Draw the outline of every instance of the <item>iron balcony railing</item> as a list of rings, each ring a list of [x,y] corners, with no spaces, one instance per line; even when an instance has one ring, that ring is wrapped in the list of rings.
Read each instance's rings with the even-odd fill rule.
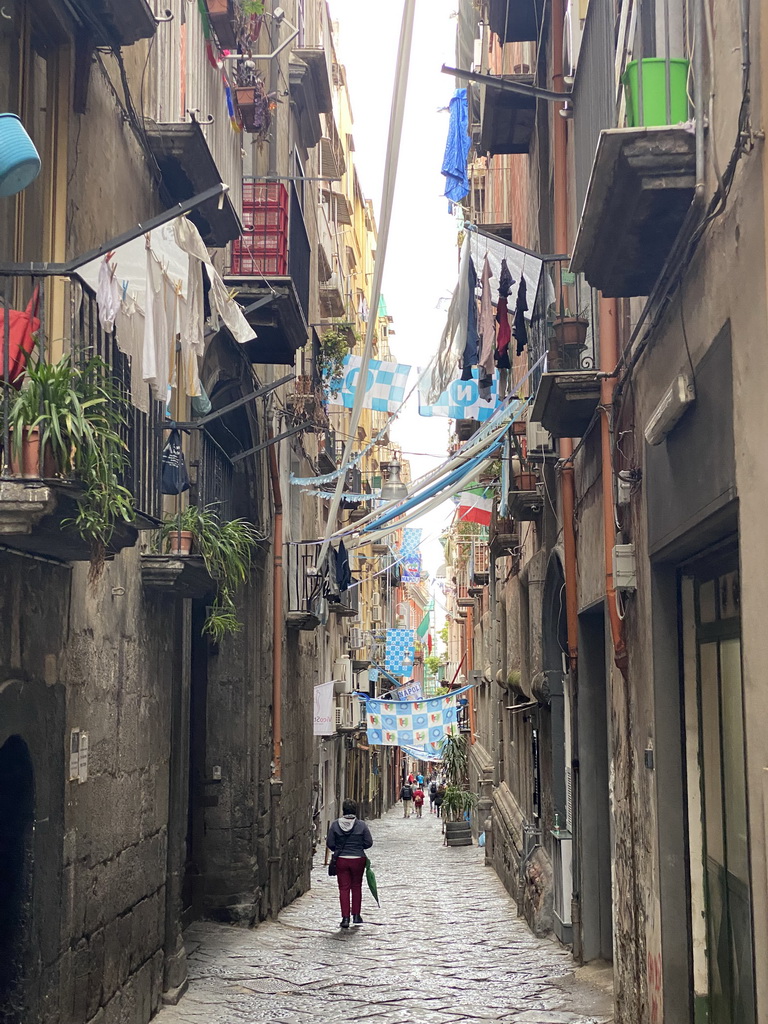
[[[532,370],[531,393],[535,393],[544,371],[569,371],[593,369],[597,364],[599,356],[597,345],[597,295],[581,276],[568,271],[569,257],[561,259],[545,258],[530,322],[528,350]]]
[[[310,617],[313,613],[313,603],[322,596],[322,577],[315,572],[315,564],[316,550],[307,548],[296,543],[287,543],[286,548],[286,569],[288,600],[288,615]]]
[[[161,501],[159,480],[162,439],[156,427],[163,420],[163,404],[152,399],[147,384],[132,380],[130,359],[118,346],[117,328],[106,333],[99,319],[95,293],[75,277],[61,279],[28,275],[7,275],[0,278],[3,311],[24,310],[37,291],[38,310],[32,323],[36,344],[31,359],[51,360],[51,347],[71,357],[74,366],[84,366],[92,356],[102,359],[121,399],[120,406],[126,421],[119,429],[128,455],[121,482],[133,494],[138,526],[156,525],[161,519]],[[14,366],[10,321],[18,319],[9,314],[3,317],[3,327],[0,331],[0,376],[7,379]],[[4,384],[2,398],[3,425],[2,438],[3,450],[2,475],[10,475],[8,416],[15,389]],[[147,388],[144,397],[133,394],[136,387]],[[48,321],[49,315],[57,318],[54,327]],[[26,360],[21,356],[19,364],[22,368]],[[51,330],[58,335],[51,341]]]
[[[192,432],[191,444],[192,450],[191,466],[197,470],[196,481],[191,490],[191,501],[200,508],[211,507],[215,508],[221,520],[226,521],[233,518],[232,496],[233,490],[234,469],[229,457],[225,451],[204,428]]]

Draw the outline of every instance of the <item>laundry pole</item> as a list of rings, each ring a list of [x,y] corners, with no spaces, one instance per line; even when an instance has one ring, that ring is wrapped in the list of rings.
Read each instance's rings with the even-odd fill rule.
[[[406,90],[413,32],[415,0],[405,0],[397,58],[386,155],[380,217],[369,314],[364,348],[357,382],[366,380],[373,347],[391,219],[405,105]],[[338,478],[328,513],[326,532],[318,554],[317,566],[322,565],[327,554],[343,491],[345,475],[342,471]],[[365,395],[365,388],[358,383],[351,415],[341,468],[345,469],[351,458]]]

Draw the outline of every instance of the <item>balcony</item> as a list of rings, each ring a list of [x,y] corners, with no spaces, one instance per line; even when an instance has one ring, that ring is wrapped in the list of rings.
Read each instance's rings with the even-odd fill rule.
[[[233,243],[226,275],[226,282],[237,290],[238,299],[258,337],[244,346],[252,363],[277,364],[293,364],[297,350],[305,345],[308,339],[311,251],[301,204],[295,185],[248,178],[243,183],[243,218],[245,229],[241,238]]]
[[[314,47],[295,48],[291,52],[289,66],[289,86],[292,103],[295,109],[302,141],[307,149],[313,149],[322,138],[323,126],[321,119],[321,114],[330,114],[333,108],[330,72],[326,50],[320,46]]]
[[[489,26],[502,43],[534,41],[539,41],[543,17],[544,0],[489,0]]]
[[[323,115],[323,134],[320,140],[321,176],[331,179],[341,179],[346,170],[346,164],[344,151],[333,114],[329,112]]]
[[[491,554],[497,558],[515,554],[519,551],[520,543],[520,538],[516,522],[513,518],[501,518],[498,514],[498,507],[494,504],[489,531],[489,549]]]
[[[335,431],[329,427],[322,432],[318,437],[318,459],[317,463],[319,475],[324,475],[328,473],[333,473],[338,468],[337,455],[337,447]]]
[[[342,618],[351,618],[358,617],[360,608],[359,603],[359,594],[360,588],[358,584],[350,588],[340,595],[340,602],[329,602],[329,611]]]
[[[323,614],[323,598],[322,577],[315,571],[314,551],[294,543],[288,543],[285,547],[286,556],[285,569],[287,584],[287,595],[286,624],[289,629],[314,630],[320,625]]]
[[[108,47],[130,46],[140,39],[151,38],[155,33],[157,25],[152,8],[146,0],[70,0],[69,7],[94,45]]]
[[[162,507],[158,488],[161,440],[154,427],[163,418],[163,404],[149,400],[147,413],[140,410],[132,402],[130,360],[118,349],[116,333],[107,334],[101,329],[94,293],[77,281],[53,282],[16,275],[0,282],[6,308],[23,308],[36,285],[40,287],[40,309],[47,312],[44,321],[48,326],[54,306],[70,311],[57,335],[75,367],[83,367],[92,356],[98,356],[106,366],[105,382],[116,395],[112,411],[121,414],[124,420],[114,428],[125,446],[126,457],[117,482],[128,491],[133,505],[132,521],[115,520],[105,553],[107,559],[137,542],[139,531],[158,526]],[[93,545],[74,523],[84,506],[86,487],[76,475],[66,475],[50,452],[32,456],[27,465],[12,466],[10,433],[3,431],[2,441],[5,453],[0,478],[0,537],[4,546],[63,562],[90,561],[94,554]],[[18,392],[6,387],[2,400],[6,414],[12,408]],[[52,295],[46,295],[46,283]]]
[[[199,508],[214,507],[223,521],[231,518],[234,468],[227,454],[204,428],[190,433],[188,459],[191,480],[189,503]],[[199,553],[183,555],[162,552],[143,553],[141,557],[142,582],[145,588],[173,594],[185,598],[201,598],[216,591],[216,585]]]
[[[294,422],[303,424],[308,432],[324,431],[329,428],[328,415],[325,406],[325,398],[321,385],[310,376],[302,375],[295,378],[293,384],[293,390],[287,395],[286,403],[293,415]]]
[[[145,129],[150,148],[161,172],[163,185],[171,205],[180,203],[220,183],[222,176],[200,125],[195,121],[188,123],[158,123],[146,120]],[[229,196],[225,194],[210,200],[190,213],[190,220],[195,224],[207,246],[222,247],[240,236],[242,228],[238,214]]]
[[[535,97],[490,86],[481,86],[481,152],[492,154],[528,154],[535,126],[536,108],[536,101]],[[534,85],[534,78],[530,75],[500,76],[501,80],[523,85]]]
[[[608,297],[630,297],[650,294],[677,237],[693,198],[695,185],[695,136],[689,125],[620,128],[603,131],[600,135],[571,263],[571,270],[583,273],[589,283]]]
[[[546,370],[536,382],[535,398],[529,417],[531,422],[539,424],[554,437],[581,437],[589,426],[600,398],[599,375],[595,368],[597,361],[595,321],[596,317],[596,300],[591,288],[565,266],[565,260],[550,260],[542,277],[548,276],[550,283],[539,287],[532,321],[530,351],[532,360],[546,354]]]
[[[320,313],[323,318],[338,318],[344,316],[346,311],[345,296],[345,279],[339,271],[333,271],[327,280],[320,283],[319,289]]]

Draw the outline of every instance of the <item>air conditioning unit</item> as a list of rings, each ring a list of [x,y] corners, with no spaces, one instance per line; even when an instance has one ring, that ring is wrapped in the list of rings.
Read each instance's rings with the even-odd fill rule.
[[[355,650],[361,649],[365,646],[363,633],[361,629],[357,628],[351,628],[349,635],[349,645],[350,649]]]
[[[380,593],[378,590],[374,590],[371,596],[370,604],[371,608],[380,608],[382,605],[382,598]]]
[[[377,630],[383,629],[384,625],[384,620],[374,616],[371,620],[371,625],[372,629]]]
[[[345,708],[342,704],[337,704],[335,708],[335,724],[336,728],[341,728],[344,724]]]
[[[334,664],[334,680],[344,683],[344,688],[341,692],[350,693],[352,689],[353,676],[351,659],[347,657],[343,657],[336,660]]]
[[[370,685],[367,671],[360,671],[355,674],[355,690],[359,692],[369,692]]]
[[[553,442],[551,435],[540,423],[529,419],[526,428],[526,437],[527,457],[530,462],[544,462],[548,458],[553,458],[555,454]]]

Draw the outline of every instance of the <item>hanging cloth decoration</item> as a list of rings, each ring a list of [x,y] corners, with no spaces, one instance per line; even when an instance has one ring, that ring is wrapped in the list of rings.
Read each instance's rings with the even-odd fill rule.
[[[0,379],[18,389],[22,383],[27,359],[34,347],[36,333],[41,326],[37,315],[39,308],[39,287],[37,285],[24,311],[0,309]],[[9,348],[8,353],[8,366],[6,369],[4,355],[5,319],[8,315]]]
[[[462,358],[462,369],[461,380],[466,381],[472,379],[472,367],[478,363],[479,357],[479,338],[477,326],[477,303],[476,296],[477,276],[473,260],[470,256],[468,271],[468,309],[466,343]]]
[[[487,401],[491,400],[491,389],[493,381],[495,342],[495,324],[493,312],[490,283],[492,276],[489,259],[486,253],[481,276],[481,294],[480,307],[479,330],[481,340],[479,358],[480,371],[479,386],[480,397]]]
[[[182,448],[180,432],[174,428],[170,433],[161,455],[161,481],[160,490],[162,494],[173,495],[178,495],[189,489],[190,481],[186,466]]]
[[[508,349],[511,338],[511,333],[508,315],[508,297],[514,282],[505,259],[501,263],[501,270],[499,282],[499,297],[496,316],[498,327],[495,358],[497,366],[500,370],[511,368]]]
[[[521,277],[518,291],[514,321],[512,332],[517,342],[516,351],[517,355],[521,355],[528,342],[527,329],[524,314],[528,309],[526,292],[527,290],[525,278]]]

